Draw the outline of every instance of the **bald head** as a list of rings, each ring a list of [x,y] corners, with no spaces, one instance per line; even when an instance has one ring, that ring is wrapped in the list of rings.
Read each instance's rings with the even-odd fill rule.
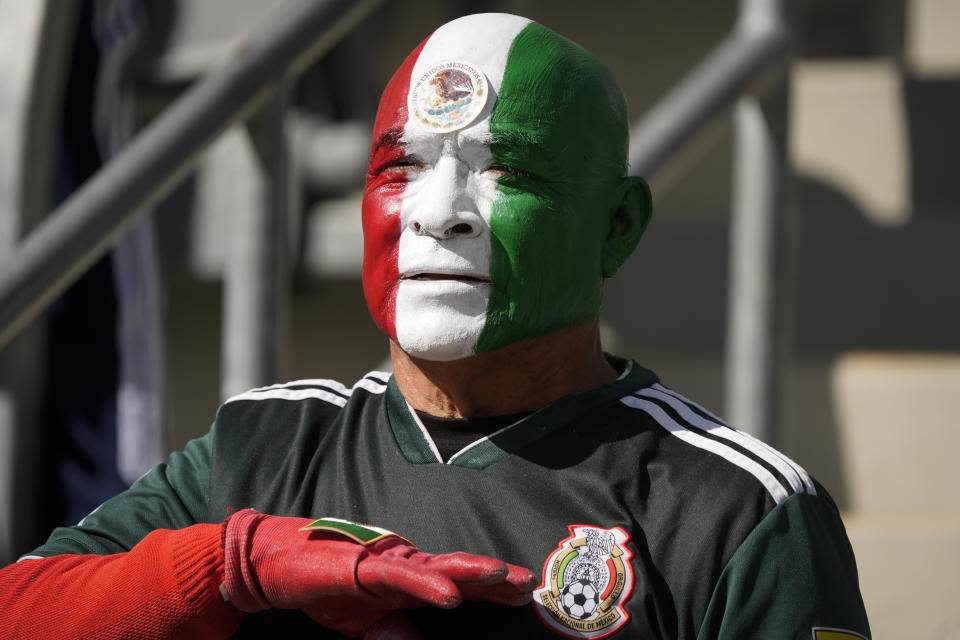
[[[540,153],[542,160],[564,158],[546,168],[557,176],[581,181],[587,178],[606,181],[626,175],[628,136],[627,108],[620,86],[609,70],[598,58],[576,43],[529,19],[507,14],[477,14],[463,17],[441,26],[413,51],[390,81],[381,101],[376,130],[388,130],[396,123],[410,119],[406,133],[407,139],[433,130],[407,112],[409,92],[427,71],[451,61],[464,60],[474,63],[489,81],[490,91],[480,122],[487,116],[494,143],[506,142],[496,150],[513,159],[521,146]],[[579,152],[575,156],[568,152],[574,148]]]

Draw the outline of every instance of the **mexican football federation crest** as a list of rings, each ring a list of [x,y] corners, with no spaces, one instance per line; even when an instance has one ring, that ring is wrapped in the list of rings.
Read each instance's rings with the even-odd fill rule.
[[[534,592],[535,609],[542,621],[553,630],[570,638],[603,638],[616,632],[626,624],[630,617],[622,607],[633,591],[634,577],[630,562],[632,555],[627,546],[630,538],[621,527],[609,529],[583,525],[568,525],[571,535],[561,542],[545,563],[541,587]]]

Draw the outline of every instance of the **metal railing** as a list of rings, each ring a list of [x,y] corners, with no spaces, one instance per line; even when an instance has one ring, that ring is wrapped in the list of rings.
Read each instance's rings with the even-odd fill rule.
[[[784,62],[790,39],[786,0],[740,0],[737,24],[728,36],[632,127],[629,155],[632,174],[650,175],[710,118],[736,102],[734,117],[734,144],[725,394],[725,411],[732,423],[763,439],[771,439],[775,422],[778,364],[776,299],[778,222],[784,149],[774,132],[782,130],[783,113],[770,113],[748,91],[755,80],[774,63]]]
[[[737,22],[731,32],[695,67],[665,95],[656,102],[632,127],[629,151],[630,170],[633,175],[647,176],[652,174],[711,118],[730,106],[749,89],[752,82],[773,62],[780,60],[788,42],[783,0],[741,0]]]
[[[118,234],[141,213],[172,190],[189,172],[202,152],[227,126],[250,115],[286,77],[297,76],[347,34],[380,0],[296,0],[281,5],[275,20],[265,25],[235,51],[231,60],[199,81],[149,125],[130,144],[80,188],[0,262],[0,347],[36,316],[111,247]]]

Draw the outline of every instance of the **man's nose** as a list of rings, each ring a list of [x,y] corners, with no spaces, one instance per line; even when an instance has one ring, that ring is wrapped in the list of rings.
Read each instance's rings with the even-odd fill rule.
[[[443,156],[431,170],[423,185],[407,224],[408,228],[418,235],[428,235],[437,239],[464,238],[474,237],[481,234],[484,222],[467,190],[467,169],[464,163],[455,157]]]

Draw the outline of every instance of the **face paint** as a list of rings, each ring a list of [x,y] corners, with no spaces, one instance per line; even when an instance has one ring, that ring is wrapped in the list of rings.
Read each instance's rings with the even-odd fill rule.
[[[365,241],[364,284],[367,300],[377,324],[409,354],[435,360],[453,360],[592,319],[598,312],[601,295],[601,251],[619,195],[615,187],[623,174],[626,149],[626,114],[619,88],[603,65],[579,46],[528,20],[502,14],[485,14],[461,19],[440,28],[406,60],[385,91],[375,127],[370,173],[363,208]],[[442,95],[433,101],[450,108],[451,118],[419,100],[425,83],[431,82]],[[471,116],[461,105],[476,104],[478,85],[486,94],[483,109]],[[464,81],[476,69],[482,70],[487,84]],[[462,117],[467,120],[444,127],[447,120]]]
[[[362,209],[364,244],[363,279],[364,293],[373,318],[378,327],[396,341],[395,312],[399,273],[397,260],[401,231],[400,208],[406,184],[406,175],[399,163],[404,154],[400,141],[407,119],[406,98],[409,88],[410,71],[427,41],[423,41],[409,56],[396,72],[383,93],[374,126],[374,136]]]

